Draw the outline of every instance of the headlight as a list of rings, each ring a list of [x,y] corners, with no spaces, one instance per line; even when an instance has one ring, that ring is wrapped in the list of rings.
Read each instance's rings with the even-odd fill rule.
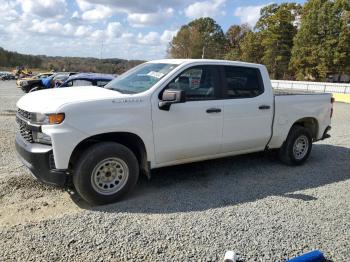
[[[45,144],[47,144],[51,145],[51,137],[41,132],[33,132],[32,134],[34,142]]]
[[[41,124],[49,124],[48,117],[46,114],[37,113],[33,113],[31,117],[31,120],[36,123]]]
[[[28,85],[28,81],[22,80],[24,81],[20,81],[20,86],[27,86]]]
[[[32,121],[38,124],[42,124],[46,125],[53,124],[58,124],[62,123],[65,117],[65,114],[63,113],[53,114],[49,114],[33,113],[31,117],[32,117]]]

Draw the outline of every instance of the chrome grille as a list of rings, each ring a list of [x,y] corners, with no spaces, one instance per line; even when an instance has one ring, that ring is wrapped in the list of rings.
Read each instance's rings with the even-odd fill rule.
[[[31,120],[31,113],[27,111],[20,109],[18,109],[18,114],[24,118],[28,120]]]
[[[20,121],[18,122],[19,126],[19,132],[22,137],[28,142],[30,143],[34,143],[32,131],[26,127],[28,126],[26,125]],[[18,114],[22,117],[27,120],[30,120],[31,118],[31,113],[27,111],[20,109],[18,109]]]
[[[25,126],[21,124],[20,125],[19,130],[21,135],[27,142],[34,143],[32,131],[31,130],[27,130]]]

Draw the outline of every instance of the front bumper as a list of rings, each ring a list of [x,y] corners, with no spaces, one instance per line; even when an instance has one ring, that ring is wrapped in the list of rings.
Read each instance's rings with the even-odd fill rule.
[[[16,149],[18,155],[23,164],[28,168],[37,179],[47,184],[62,186],[66,183],[67,177],[66,170],[59,170],[55,169],[54,165],[53,156],[53,151],[51,146],[35,143],[30,143],[26,141],[18,134],[17,134],[15,139]]]

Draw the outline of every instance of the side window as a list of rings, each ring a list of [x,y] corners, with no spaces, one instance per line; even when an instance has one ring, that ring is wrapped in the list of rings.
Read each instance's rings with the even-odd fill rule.
[[[92,84],[92,82],[87,80],[81,80],[77,79],[79,80],[73,80],[72,82],[72,86],[91,86]]]
[[[97,86],[99,87],[103,87],[110,81],[105,80],[97,80],[96,83]]]
[[[189,68],[183,72],[168,84],[167,89],[177,89],[184,90],[186,95],[186,100],[188,101],[207,100],[216,99],[217,95],[215,89],[215,79],[212,67],[205,67],[199,66],[197,67]]]
[[[229,98],[250,98],[258,96],[264,92],[263,86],[260,80],[260,73],[258,69],[254,68],[243,67],[229,66],[224,66],[225,74],[225,78],[227,86],[226,96]]]

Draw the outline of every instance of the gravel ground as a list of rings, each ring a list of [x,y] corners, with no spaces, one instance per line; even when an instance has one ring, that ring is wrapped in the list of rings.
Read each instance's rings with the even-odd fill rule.
[[[255,154],[156,170],[152,172],[152,180],[141,179],[135,191],[124,200],[116,204],[100,207],[91,207],[85,203],[69,189],[61,189],[43,185],[33,179],[28,172],[16,158],[13,143],[16,126],[14,119],[15,102],[23,94],[15,86],[14,82],[0,82],[0,235],[0,261],[194,261],[221,261],[226,250],[236,250],[241,261],[280,261],[314,249],[321,249],[330,261],[348,261],[350,247],[350,105],[336,103],[333,123],[332,138],[315,144],[309,161],[301,167],[288,167],[283,165],[271,155]]]

